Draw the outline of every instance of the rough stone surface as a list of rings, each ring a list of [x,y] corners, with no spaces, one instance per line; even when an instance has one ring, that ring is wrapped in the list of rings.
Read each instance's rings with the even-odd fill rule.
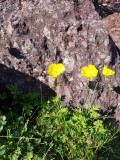
[[[118,100],[120,87],[120,61],[119,57],[120,52],[117,48],[114,42],[114,38],[110,37],[105,25],[95,10],[94,6],[90,0],[45,0],[4,0],[0,2],[0,78],[0,82],[15,83],[25,89],[36,90],[41,90],[36,84],[46,85],[48,89],[43,89],[43,96],[47,91],[47,96],[50,95],[49,91],[55,91],[61,96],[62,102],[65,105],[81,106],[85,104],[85,107],[89,107],[90,103],[100,104],[103,108],[107,108],[110,106],[119,106]],[[100,73],[97,80],[89,81],[80,75],[80,68],[91,63],[95,65],[99,69]],[[51,63],[59,63],[59,62],[64,64],[66,69],[65,73],[58,78],[57,87],[54,79],[47,74],[47,66]],[[104,64],[107,64],[116,71],[116,77],[105,78],[100,74]]]
[[[104,19],[103,20],[108,31],[113,40],[118,48],[120,49],[120,13],[115,13],[111,15],[110,15]]]

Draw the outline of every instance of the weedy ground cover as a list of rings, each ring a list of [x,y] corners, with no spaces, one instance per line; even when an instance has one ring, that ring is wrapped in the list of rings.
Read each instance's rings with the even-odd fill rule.
[[[87,109],[78,108],[72,109],[67,107],[61,106],[60,102],[58,97],[51,98],[47,101],[43,100],[41,96],[37,93],[33,93],[29,92],[25,93],[21,92],[16,86],[11,85],[7,85],[3,87],[0,87],[0,106],[2,113],[0,116],[0,159],[3,160],[120,160],[120,140],[119,131],[113,124],[108,121],[106,116],[102,116],[99,112],[100,107],[92,105]]]

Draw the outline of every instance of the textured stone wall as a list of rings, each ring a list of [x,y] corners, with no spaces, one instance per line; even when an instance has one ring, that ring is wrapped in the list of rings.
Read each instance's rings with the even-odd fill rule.
[[[0,65],[2,63],[0,80],[2,82],[9,82],[18,84],[23,88],[27,88],[35,90],[40,89],[42,87],[34,85],[35,81],[29,84],[24,78],[13,78],[13,72],[7,76],[3,76],[7,69],[2,69],[7,67],[17,72],[25,74],[29,77],[34,77],[38,81],[46,85],[52,89],[50,90],[56,91],[62,98],[62,104],[67,105],[82,106],[86,101],[85,106],[88,107],[93,102],[106,108],[109,106],[119,106],[120,104],[118,101],[119,94],[118,94],[120,78],[119,73],[120,62],[119,57],[119,52],[108,32],[104,23],[99,16],[91,0],[46,0],[27,0],[23,1],[13,0],[5,0],[0,2]],[[100,71],[105,63],[117,72],[115,77],[105,78],[100,74],[96,80],[90,82],[79,74],[82,66],[93,63]],[[54,79],[47,74],[47,66],[51,63],[60,63],[58,62],[65,64],[66,72],[59,77],[57,87]],[[50,93],[47,90],[43,89],[43,96],[46,92]],[[95,87],[97,83],[98,87]]]

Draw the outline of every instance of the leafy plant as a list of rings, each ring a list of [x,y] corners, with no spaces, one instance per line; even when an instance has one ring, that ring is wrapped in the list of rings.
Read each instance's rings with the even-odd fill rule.
[[[106,117],[101,116],[99,112],[99,106],[95,106],[93,105],[88,109],[77,108],[73,109],[61,106],[60,102],[58,97],[51,98],[47,101],[43,100],[41,104],[41,96],[37,93],[30,93],[32,92],[24,93],[19,91],[17,87],[12,85],[8,85],[5,87],[1,88],[0,99],[0,105],[3,113],[0,117],[0,159],[5,160],[68,160],[83,160],[104,159],[105,154],[101,154],[104,152],[104,148],[109,146],[108,142],[112,143],[112,139],[113,139],[117,129],[113,127],[110,123],[106,123]],[[111,151],[108,152],[111,153]]]
[[[111,136],[111,131],[109,127],[104,124],[104,120],[106,120],[98,113],[99,107],[100,106],[92,106],[88,109],[78,109],[70,110],[69,108],[63,107],[59,104],[59,100],[57,99],[53,99],[48,103],[44,103],[43,106],[44,106],[41,110],[37,119],[37,122],[40,127],[40,131],[44,136],[43,141],[47,144],[48,144],[52,143],[53,145],[47,156],[49,160],[50,159],[58,159],[58,157],[62,157],[59,159],[78,160],[93,160],[96,156],[97,151],[102,148],[107,141],[108,141]]]
[[[38,138],[33,138],[33,136],[36,137],[37,131],[35,126],[34,128],[34,114],[35,112],[37,116],[37,109],[41,106],[41,102],[40,95],[37,93],[29,93],[31,92],[26,93],[20,92],[17,87],[17,86],[12,85],[8,85],[3,88],[1,88],[0,100],[0,104],[2,111],[5,114],[2,116],[0,116],[0,132],[1,130],[0,137],[0,159],[11,160],[16,160],[23,156],[27,157],[28,160],[33,157],[33,142],[34,140],[34,144],[37,139]],[[4,99],[3,97],[4,94]]]
[[[6,117],[4,116],[0,116],[0,133],[2,131],[4,126],[6,123]]]

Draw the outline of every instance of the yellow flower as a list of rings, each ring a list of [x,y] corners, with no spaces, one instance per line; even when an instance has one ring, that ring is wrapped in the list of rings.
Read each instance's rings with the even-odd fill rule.
[[[87,78],[88,78],[92,79],[96,77],[98,73],[98,70],[97,69],[94,65],[90,64],[90,65],[83,67],[82,67],[81,71],[81,75]]]
[[[116,73],[114,72],[116,71],[109,69],[107,65],[104,65],[102,72],[103,75],[108,76],[112,76]]]
[[[63,64],[61,63],[59,63],[55,64],[57,63],[53,63],[49,65],[48,68],[48,74],[53,77],[56,78],[65,71],[65,68]]]

